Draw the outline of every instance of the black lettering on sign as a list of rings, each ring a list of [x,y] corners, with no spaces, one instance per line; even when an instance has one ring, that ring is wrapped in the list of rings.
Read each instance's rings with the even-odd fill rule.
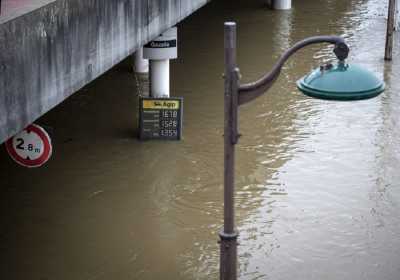
[[[139,112],[139,138],[142,140],[154,139],[173,140],[180,140],[182,136],[182,126],[183,98],[161,98],[141,97],[140,99]]]
[[[24,141],[22,138],[18,138],[15,140],[19,143],[16,145],[17,150],[18,149],[24,150],[24,145],[23,147]]]
[[[177,45],[177,40],[166,40],[162,41],[152,41],[145,45],[144,47],[147,48],[175,48]]]

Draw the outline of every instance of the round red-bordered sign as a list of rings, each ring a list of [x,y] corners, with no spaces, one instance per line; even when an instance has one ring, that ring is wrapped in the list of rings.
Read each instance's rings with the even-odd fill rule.
[[[41,127],[37,125],[34,124],[30,125],[22,131],[11,138],[5,143],[8,152],[12,159],[22,166],[29,167],[37,167],[41,166],[48,161],[51,156],[52,152],[52,147],[51,140],[47,132]]]

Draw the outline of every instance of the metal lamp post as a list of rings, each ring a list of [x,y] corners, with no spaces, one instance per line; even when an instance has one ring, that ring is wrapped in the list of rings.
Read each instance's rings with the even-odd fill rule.
[[[285,52],[274,66],[270,72],[257,81],[247,84],[240,85],[240,75],[236,60],[236,22],[225,22],[224,29],[225,60],[224,121],[224,226],[220,234],[220,280],[237,280],[237,243],[238,233],[235,228],[234,213],[234,175],[235,145],[239,140],[238,125],[238,107],[252,100],[265,93],[277,79],[284,64],[290,56],[305,46],[318,43],[329,43],[335,45],[334,52],[339,61],[336,65],[328,64],[315,70],[297,82],[298,88],[306,95],[321,99],[340,100],[360,100],[374,97],[380,94],[384,89],[385,85],[370,72],[358,66],[346,64],[345,60],[349,52],[349,48],[341,37],[335,36],[317,36],[308,38],[299,42]]]

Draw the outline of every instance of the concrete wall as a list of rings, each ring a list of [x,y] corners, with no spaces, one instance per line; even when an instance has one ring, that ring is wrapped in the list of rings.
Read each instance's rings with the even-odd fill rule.
[[[192,13],[210,0],[57,0],[31,12],[0,23],[0,144],[58,104],[70,95],[106,71],[136,50],[139,47]]]

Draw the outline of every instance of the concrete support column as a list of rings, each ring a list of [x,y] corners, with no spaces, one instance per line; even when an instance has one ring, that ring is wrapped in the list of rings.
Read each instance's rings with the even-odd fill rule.
[[[151,97],[170,97],[170,62],[167,58],[163,60],[150,60],[150,93]]]
[[[148,60],[143,58],[143,48],[139,48],[135,53],[133,57],[134,70],[137,74],[138,73],[144,74],[149,72],[149,62]]]
[[[142,57],[149,59],[150,63],[150,96],[158,98],[159,97],[163,97],[167,98],[170,97],[170,59],[177,59],[177,27],[172,27],[156,38],[144,46],[144,56]]]
[[[292,3],[291,5],[292,0],[267,0],[267,4],[273,9],[278,10],[284,10],[291,9]]]

